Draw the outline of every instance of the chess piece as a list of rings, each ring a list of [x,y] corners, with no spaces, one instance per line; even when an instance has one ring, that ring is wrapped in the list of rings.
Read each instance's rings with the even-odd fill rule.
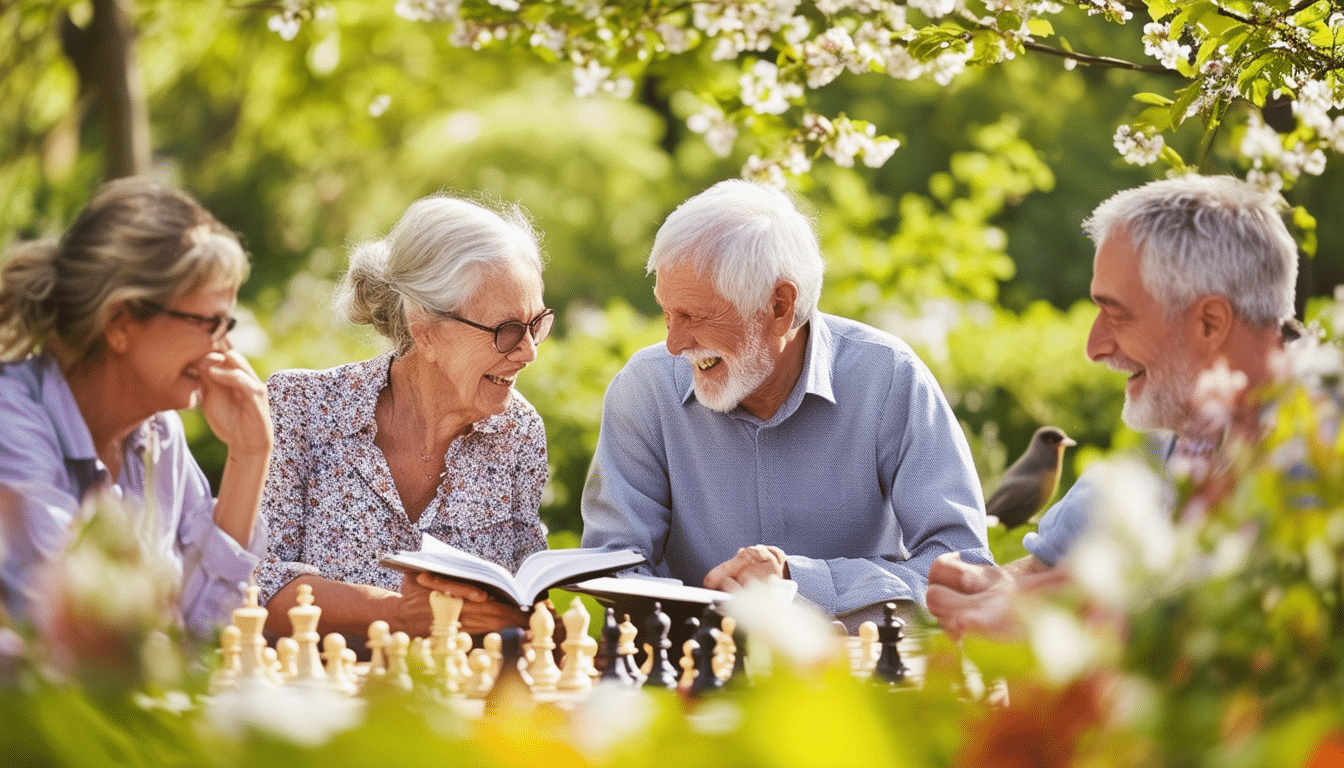
[[[548,608],[542,603],[538,603],[531,612],[530,625],[532,635],[530,645],[534,655],[528,668],[528,672],[532,679],[533,690],[542,692],[555,691],[562,672],[555,662],[553,652],[556,646],[552,636],[555,629],[555,622]]]
[[[507,710],[516,710],[532,706],[532,689],[533,682],[522,664],[524,649],[524,631],[518,627],[506,627],[498,634],[500,653],[500,668],[494,684],[485,698],[485,713],[492,714]]]
[[[601,633],[602,640],[601,652],[604,663],[600,677],[602,681],[613,682],[628,686],[634,684],[621,652],[621,627],[616,623],[614,609],[609,607],[605,610],[605,618]]]
[[[319,647],[320,636],[317,629],[321,614],[321,609],[315,605],[311,585],[305,583],[299,586],[296,605],[288,610],[288,614],[292,627],[292,639],[296,646],[292,665],[285,666],[288,676],[296,682],[309,683],[325,682],[326,676],[322,663]]]
[[[266,661],[265,654],[267,647],[262,631],[268,612],[258,604],[259,589],[254,583],[245,588],[245,604],[232,612],[232,623],[240,632],[240,648],[238,678],[240,684],[253,684],[270,685],[276,682]]]
[[[650,669],[642,686],[672,689],[677,687],[677,673],[669,658],[669,650],[671,643],[668,637],[671,622],[669,617],[662,610],[660,602],[655,602],[653,612],[647,617],[644,627],[650,653]]]
[[[366,682],[378,682],[385,677],[387,664],[385,652],[385,647],[388,640],[390,628],[386,621],[378,620],[371,623],[368,628],[366,645],[370,650],[370,659]]]
[[[881,645],[878,640],[878,627],[876,623],[871,621],[865,621],[859,627],[860,650],[858,664],[858,672],[866,674],[871,673],[881,653]]]
[[[883,610],[884,617],[882,625],[878,627],[878,640],[881,650],[870,679],[874,683],[891,688],[903,686],[908,671],[901,659],[897,645],[903,638],[902,628],[905,623],[895,615],[896,603],[885,603]]]
[[[502,651],[502,639],[499,633],[492,632],[487,634],[482,641],[482,648],[486,650],[491,662],[491,677],[497,679],[501,671],[503,654]]]
[[[353,670],[347,663],[347,651],[352,659],[355,654],[348,649],[345,637],[341,633],[333,632],[325,636],[323,640],[323,652],[322,657],[326,663],[325,670],[329,686],[339,692],[352,695],[357,691]]]
[[[714,656],[722,631],[707,623],[698,630],[694,638],[695,648],[693,659],[695,672],[688,691],[694,697],[700,697],[721,690],[723,685],[714,668]]]
[[[724,616],[721,621],[721,625],[714,651],[714,669],[716,676],[726,684],[732,681],[736,667],[737,653],[738,648],[734,636],[737,624],[736,620],[730,616]]]
[[[397,689],[405,692],[412,690],[413,682],[409,673],[408,660],[410,637],[404,632],[399,631],[392,634],[384,646],[384,651],[386,659],[386,677],[388,682]]]
[[[569,692],[579,692],[588,690],[592,684],[592,658],[595,651],[594,641],[588,635],[588,627],[590,615],[580,599],[575,597],[562,617],[566,632],[563,648],[565,652],[564,662],[557,684],[557,690]]]
[[[640,685],[646,677],[636,660],[638,649],[635,643],[638,631],[628,614],[624,614],[622,622],[617,625],[620,632],[617,653],[623,665],[632,685]]]
[[[469,654],[469,662],[471,673],[463,682],[462,690],[468,698],[475,699],[484,698],[491,689],[494,684],[493,660],[489,651],[484,648],[476,648]]]
[[[277,639],[275,647],[276,657],[276,664],[275,668],[283,681],[288,682],[294,680],[296,673],[296,663],[299,652],[299,643],[291,637],[282,637]]]
[[[434,590],[429,596],[432,617],[430,646],[436,672],[436,685],[442,693],[459,693],[460,687],[459,665],[456,661],[455,654],[457,650],[456,639],[460,632],[460,624],[459,619],[463,604],[463,599]]]
[[[235,625],[228,625],[222,628],[220,636],[220,646],[221,660],[219,668],[211,675],[209,683],[209,693],[214,695],[226,690],[232,690],[238,688],[238,681],[241,650],[240,644],[241,638],[241,631]]]
[[[700,647],[696,639],[692,638],[682,642],[682,653],[677,665],[683,670],[677,684],[679,690],[689,693],[692,687],[697,673],[696,664],[696,656]]]

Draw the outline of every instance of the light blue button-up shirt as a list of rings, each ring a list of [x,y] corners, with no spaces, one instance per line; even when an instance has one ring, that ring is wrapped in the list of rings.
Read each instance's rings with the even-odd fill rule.
[[[803,369],[793,390],[774,416],[764,422],[739,407],[726,414],[714,412],[695,400],[690,364],[658,345],[637,352],[613,380],[606,393],[599,441],[583,494],[584,546],[630,547],[646,555],[653,574],[700,586],[708,570],[732,557],[743,545],[768,544],[782,548],[800,594],[836,617],[885,601],[907,599],[923,603],[930,564],[939,554],[958,550],[970,562],[990,563],[982,495],[966,439],[931,373],[903,341],[875,329],[840,317],[817,314],[810,324]]]
[[[21,501],[21,518],[8,528],[4,562],[0,575],[7,610],[16,618],[27,618],[38,604],[52,596],[44,592],[43,566],[62,557],[83,498],[92,488],[103,487],[130,502],[143,515],[147,479],[151,484],[156,527],[163,552],[180,562],[182,571],[181,619],[197,637],[207,637],[217,625],[228,623],[230,611],[241,604],[240,582],[246,582],[267,546],[264,520],[259,519],[246,549],[213,523],[214,499],[207,479],[189,451],[180,417],[172,411],[155,414],[126,440],[122,472],[113,484],[105,465],[98,459],[91,435],[66,380],[54,358],[40,355],[0,366],[0,485],[9,488]],[[147,474],[146,457],[152,454],[154,470]]]

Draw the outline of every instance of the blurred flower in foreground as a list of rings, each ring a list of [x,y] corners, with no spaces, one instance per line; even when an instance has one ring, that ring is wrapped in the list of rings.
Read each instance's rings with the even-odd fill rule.
[[[623,744],[645,732],[654,720],[655,708],[652,698],[641,689],[613,683],[596,685],[589,696],[574,712],[572,721],[575,744],[587,755],[596,760],[602,759],[616,746]]]
[[[206,722],[222,735],[237,740],[252,731],[267,733],[302,746],[313,747],[323,745],[338,733],[356,727],[362,723],[366,704],[365,700],[347,696],[325,687],[292,685],[277,688],[257,685],[227,691],[211,698],[205,704]]]
[[[838,651],[835,635],[830,620],[816,609],[792,600],[792,593],[777,581],[760,580],[752,582],[742,589],[734,593],[726,605],[726,610],[755,643],[759,642],[782,654],[793,664],[800,667],[816,666],[836,658]]]

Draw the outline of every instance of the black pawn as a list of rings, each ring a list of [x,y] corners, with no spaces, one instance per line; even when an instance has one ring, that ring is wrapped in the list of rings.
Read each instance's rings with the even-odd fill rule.
[[[882,650],[870,678],[872,682],[891,687],[903,685],[908,671],[903,663],[899,653],[898,644],[903,638],[903,621],[895,615],[896,603],[886,603],[883,610],[884,620],[878,629],[878,641]]]
[[[724,684],[718,678],[714,670],[714,656],[716,648],[716,636],[719,630],[706,622],[693,637],[698,645],[694,652],[696,675],[690,687],[690,696],[699,697],[722,689]]]
[[[630,677],[629,673],[618,652],[620,630],[615,619],[614,609],[609,607],[606,611],[604,623],[601,632],[601,636],[603,645],[602,654],[604,665],[600,680],[617,682],[624,685],[634,685],[635,680]]]
[[[526,632],[520,627],[507,627],[500,630],[501,648],[501,664],[498,676],[485,701],[485,712],[496,712],[502,709],[518,707],[531,700],[531,677],[519,666],[523,655],[523,643]]]
[[[660,602],[655,602],[653,611],[646,620],[644,627],[647,642],[651,649],[653,661],[648,678],[644,681],[643,686],[671,689],[676,689],[678,680],[676,669],[670,661],[668,653],[671,643],[668,637],[671,621],[669,617],[662,611]]]

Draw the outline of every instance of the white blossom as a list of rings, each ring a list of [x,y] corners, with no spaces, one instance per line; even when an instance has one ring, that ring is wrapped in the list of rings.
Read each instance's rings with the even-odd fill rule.
[[[1142,40],[1146,54],[1158,59],[1161,64],[1168,69],[1177,69],[1179,63],[1188,60],[1191,49],[1189,45],[1185,45],[1169,38],[1170,25],[1162,22],[1152,22],[1144,25]]]
[[[892,47],[887,52],[884,63],[886,73],[893,78],[908,80],[915,80],[922,76],[925,71],[924,65],[913,57],[904,46],[897,45]]]
[[[270,16],[267,23],[268,29],[277,33],[284,41],[291,41],[296,37],[301,28],[300,14],[302,9],[299,4],[290,0],[286,0],[279,13]]]
[[[1276,159],[1282,154],[1283,148],[1280,136],[1274,129],[1264,124],[1258,112],[1253,112],[1248,121],[1245,133],[1240,144],[1240,153],[1245,157],[1252,160],[1261,158]]]
[[[857,50],[853,40],[843,27],[833,27],[815,39],[803,44],[802,51],[803,61],[808,73],[807,77],[808,87],[814,89],[819,88],[833,81],[845,68],[848,62],[855,57]]]
[[[461,0],[397,0],[393,10],[399,17],[412,21],[456,21],[459,17]]]
[[[543,22],[537,24],[529,38],[529,44],[535,48],[546,48],[558,56],[563,56],[567,41],[567,36],[565,31]]]
[[[1100,648],[1094,633],[1083,626],[1075,614],[1056,607],[1043,607],[1037,610],[1027,612],[1024,618],[1031,646],[1043,673],[1047,679],[1056,684],[1061,684],[1077,678],[1098,660]]]
[[[1247,182],[1264,191],[1271,192],[1278,192],[1282,190],[1283,186],[1283,181],[1282,177],[1278,172],[1270,170],[1267,171],[1257,167],[1248,171],[1246,178]]]
[[[714,154],[720,157],[727,157],[732,151],[738,132],[737,126],[727,119],[722,110],[716,106],[707,105],[699,112],[690,116],[687,120],[687,126],[693,132],[704,135],[706,143]]]
[[[792,175],[801,176],[810,172],[812,167],[812,162],[801,143],[790,144],[782,159],[782,166]]]
[[[663,22],[656,25],[655,30],[661,39],[663,47],[671,54],[679,54],[689,50],[691,43],[691,36],[679,26]]]
[[[1161,134],[1151,130],[1135,130],[1127,125],[1120,125],[1113,136],[1113,144],[1117,150],[1127,162],[1136,165],[1149,165],[1157,160],[1164,145],[1164,140]]]
[[[949,14],[956,8],[956,0],[910,0],[909,6],[919,11],[927,17],[931,19],[937,19]]]
[[[343,695],[322,686],[295,686],[270,687],[254,684],[223,692],[207,701],[205,708],[208,722],[221,734],[236,739],[251,731],[266,732],[302,746],[319,746],[326,743],[337,733],[353,728],[362,722],[365,706],[364,700]]]
[[[783,189],[787,183],[783,170],[778,162],[763,159],[753,153],[747,160],[743,167],[742,172],[743,177],[774,188]]]
[[[946,86],[950,84],[952,80],[964,70],[966,63],[973,54],[970,50],[945,52],[926,64],[924,69],[939,85]]]
[[[1331,118],[1328,112],[1336,102],[1330,87],[1322,81],[1310,80],[1301,86],[1292,105],[1293,110],[1303,124],[1318,132],[1328,131],[1331,127]]]
[[[518,0],[488,0],[489,4],[508,12],[516,12],[521,9]]]
[[[791,106],[791,99],[800,98],[805,94],[802,84],[778,81],[778,68],[773,62],[757,59],[749,72],[743,74],[739,79],[742,102],[760,114],[781,114]]]
[[[371,101],[368,107],[368,114],[373,117],[378,117],[384,114],[390,106],[391,98],[388,94],[380,94]]]

